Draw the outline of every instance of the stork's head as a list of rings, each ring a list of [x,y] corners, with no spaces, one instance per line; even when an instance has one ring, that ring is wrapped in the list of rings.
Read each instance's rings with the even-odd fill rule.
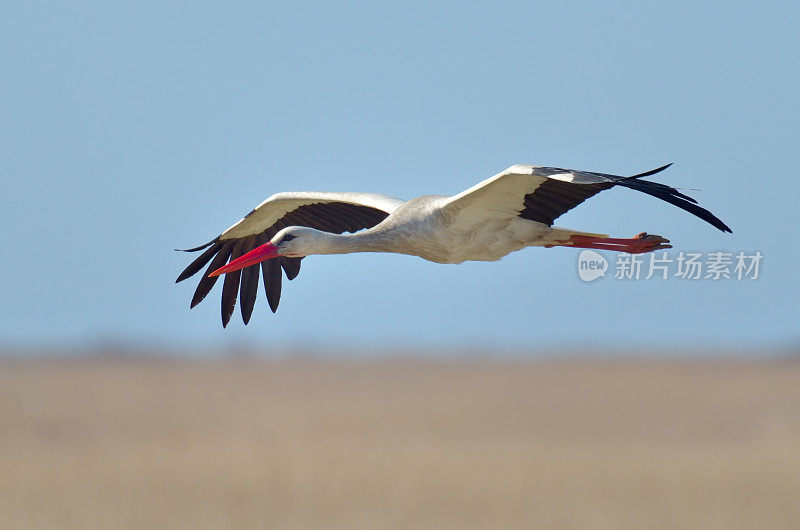
[[[312,228],[296,226],[292,226],[283,229],[276,234],[269,243],[275,247],[278,256],[295,257],[303,257],[312,254],[316,254],[319,249],[322,239],[325,234],[318,230]]]
[[[324,247],[324,237],[325,233],[318,230],[306,227],[293,226],[282,229],[270,241],[256,248],[209,274],[209,276],[215,276],[244,268],[266,260],[281,257],[302,257],[312,254],[323,253]]]

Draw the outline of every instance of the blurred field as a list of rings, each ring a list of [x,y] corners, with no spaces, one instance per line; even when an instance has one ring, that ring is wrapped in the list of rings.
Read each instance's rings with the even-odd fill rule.
[[[0,361],[0,528],[73,529],[421,528],[754,529],[800,529],[800,363],[791,361],[635,361],[349,360],[212,361],[75,359],[60,361]]]

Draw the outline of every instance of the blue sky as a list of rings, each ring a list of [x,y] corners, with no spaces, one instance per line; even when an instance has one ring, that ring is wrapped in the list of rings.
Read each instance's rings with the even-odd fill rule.
[[[630,2],[294,4],[194,2],[62,3],[19,2],[0,7],[0,220],[7,231],[0,252],[6,294],[0,310],[0,342],[17,345],[121,341],[161,342],[177,346],[276,345],[451,346],[535,348],[563,345],[690,347],[716,345],[764,348],[798,341],[797,160],[800,80],[797,2]],[[272,316],[262,292],[251,325],[243,327],[237,313],[226,331],[219,324],[219,285],[199,307],[188,310],[194,282],[172,283],[189,258],[171,249],[206,242],[273,192],[295,190],[371,191],[402,197],[456,193],[516,162],[629,174],[668,163],[676,164],[656,180],[701,191],[691,193],[734,229],[726,235],[670,205],[623,188],[604,192],[558,220],[557,225],[627,237],[642,231],[666,235],[680,251],[762,251],[764,259],[758,281],[579,281],[576,250],[531,248],[494,263],[439,265],[406,256],[366,254],[307,258],[298,279],[285,285],[280,310]]]

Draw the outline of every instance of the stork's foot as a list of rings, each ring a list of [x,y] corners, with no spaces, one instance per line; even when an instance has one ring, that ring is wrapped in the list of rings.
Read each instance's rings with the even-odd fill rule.
[[[637,235],[632,239],[642,241],[640,248],[642,249],[638,253],[650,252],[663,249],[673,248],[669,240],[659,235],[648,234],[643,232]]]
[[[589,236],[574,235],[570,237],[569,241],[563,245],[579,248],[588,248],[606,250],[611,250],[635,254],[650,252],[663,249],[672,248],[669,240],[661,236],[649,234],[643,232],[630,239],[610,238],[605,238]]]

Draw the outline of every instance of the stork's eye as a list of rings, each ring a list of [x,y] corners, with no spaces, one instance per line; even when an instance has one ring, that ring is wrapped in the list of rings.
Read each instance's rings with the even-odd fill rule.
[[[283,239],[284,242],[289,241],[290,241],[296,237],[296,236],[290,234],[286,234]]]

